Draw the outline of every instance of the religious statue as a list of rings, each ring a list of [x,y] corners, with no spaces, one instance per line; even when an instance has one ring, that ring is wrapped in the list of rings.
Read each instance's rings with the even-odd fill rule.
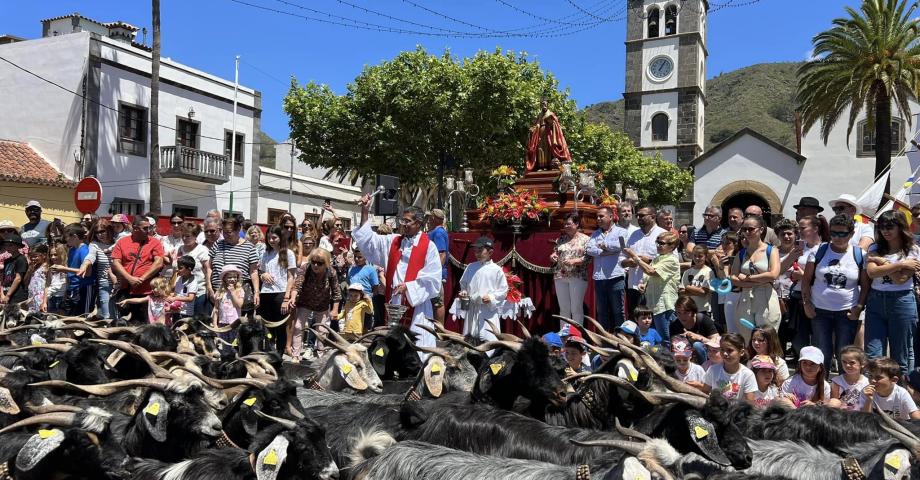
[[[571,156],[558,119],[555,113],[548,109],[548,100],[544,97],[541,101],[541,110],[530,130],[530,135],[527,143],[526,170],[530,171],[551,170],[557,168],[560,162],[572,162]]]

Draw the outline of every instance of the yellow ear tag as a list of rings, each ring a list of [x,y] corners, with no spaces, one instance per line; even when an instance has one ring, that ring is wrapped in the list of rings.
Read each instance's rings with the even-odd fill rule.
[[[901,460],[899,455],[893,453],[887,455],[885,461],[885,465],[886,465],[896,470],[900,470],[901,466]]]
[[[432,365],[431,370],[432,373],[437,373],[441,372],[441,368],[439,364],[436,363]]]
[[[504,367],[504,363],[499,362],[490,364],[490,368],[493,375],[497,375],[503,368]]]
[[[267,337],[268,339],[272,339],[273,337],[271,333],[269,333],[271,332],[267,333]]]
[[[238,346],[238,340],[236,339],[235,338],[231,344],[231,346],[236,347]]]
[[[385,355],[384,349],[381,347],[374,352],[374,354],[379,357],[384,357]]]
[[[248,406],[251,407],[255,404],[256,400],[257,400],[256,397],[251,397],[244,400],[243,403]]]
[[[146,408],[145,408],[144,412],[153,416],[157,416],[160,410],[160,404],[159,402],[155,402],[151,404]]]
[[[263,465],[276,466],[278,460],[278,456],[275,450],[273,449],[263,458]]]
[[[341,367],[342,372],[346,375],[350,374],[353,368],[351,364],[346,362]]]
[[[696,437],[696,439],[701,439],[709,435],[709,431],[699,426],[695,426],[694,428],[694,432]]]
[[[50,364],[48,368],[53,368],[57,366],[60,362],[59,360],[56,360]]]
[[[637,372],[632,370],[629,370],[629,376],[632,381],[632,382],[636,382],[638,379]]]
[[[39,437],[43,440],[48,438],[54,435],[55,431],[56,430],[50,430],[40,429],[38,432]]]
[[[32,346],[37,346],[42,345],[45,343],[41,341],[36,339],[37,340],[32,340],[31,343]]]

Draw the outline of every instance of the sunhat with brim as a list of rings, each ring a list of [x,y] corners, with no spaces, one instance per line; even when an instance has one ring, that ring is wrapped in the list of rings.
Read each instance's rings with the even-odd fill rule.
[[[220,275],[221,282],[227,274],[232,273],[237,273],[242,278],[242,271],[237,267],[233,265],[227,265],[222,268]]]
[[[619,326],[615,328],[615,332],[623,332],[630,335],[635,335],[638,330],[638,326],[634,321],[626,320]]]
[[[110,221],[113,223],[115,223],[130,224],[131,222],[126,214],[116,214],[114,215],[113,215]]]
[[[751,368],[755,370],[758,369],[762,369],[777,370],[776,366],[772,359],[767,355],[757,355],[752,359],[751,364]]]
[[[857,202],[856,197],[850,194],[842,194],[835,199],[830,201],[829,203],[832,208],[836,207],[840,203],[852,206],[856,209],[856,214],[861,214],[862,208]]]
[[[364,287],[359,283],[353,283],[348,286],[348,290],[350,291],[354,290],[355,291],[364,292]]]
[[[12,221],[8,220],[3,220],[1,221],[0,222],[0,231],[7,230],[12,230],[16,232],[17,233],[19,233],[19,229]]]
[[[800,362],[804,360],[810,361],[816,364],[823,365],[824,363],[824,355],[822,351],[816,347],[812,346],[807,346],[800,349],[799,360]]]

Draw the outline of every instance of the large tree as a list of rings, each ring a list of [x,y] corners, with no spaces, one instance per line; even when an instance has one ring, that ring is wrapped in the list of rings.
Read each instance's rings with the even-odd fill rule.
[[[847,143],[857,119],[862,111],[866,111],[869,128],[874,128],[875,135],[876,177],[889,168],[892,154],[891,131],[892,124],[891,113],[893,102],[903,119],[911,120],[909,101],[916,98],[920,81],[920,49],[918,19],[911,19],[917,7],[916,3],[903,0],[864,0],[859,10],[846,7],[848,17],[835,19],[832,28],[815,36],[813,40],[815,59],[804,64],[798,71],[799,80],[797,98],[803,121],[803,127],[806,132],[820,122],[822,137],[826,145],[831,130],[848,109]]]
[[[633,148],[612,149],[598,138],[613,135],[606,127],[590,126],[566,91],[560,91],[557,79],[523,54],[497,51],[483,52],[462,60],[446,53],[437,57],[419,48],[377,65],[368,67],[349,85],[344,95],[338,96],[327,87],[312,82],[302,87],[294,79],[284,102],[294,142],[301,153],[300,160],[314,166],[330,168],[334,175],[352,180],[380,173],[398,176],[413,189],[429,190],[437,187],[439,162],[445,152],[460,160],[458,167],[473,167],[481,176],[477,182],[486,186],[490,170],[505,163],[522,170],[528,129],[539,112],[540,97],[546,97],[552,110],[558,115],[576,162],[609,167],[623,165],[623,161],[609,155],[626,155],[659,176],[661,188],[676,188],[672,195],[655,192],[655,197],[680,198],[689,186],[689,175],[677,167],[643,157]],[[610,182],[619,170],[603,171]],[[625,183],[632,184],[632,178],[619,178]]]

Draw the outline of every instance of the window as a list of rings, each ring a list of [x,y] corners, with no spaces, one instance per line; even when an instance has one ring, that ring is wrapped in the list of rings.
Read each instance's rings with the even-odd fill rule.
[[[672,4],[665,8],[665,35],[673,35],[677,33],[677,6]]]
[[[231,217],[232,216],[242,216],[242,212],[238,211],[222,210],[222,218],[226,219]]]
[[[277,225],[280,219],[286,213],[286,210],[268,208],[267,213],[267,225]]]
[[[663,113],[657,113],[651,118],[652,134],[652,141],[667,141],[668,139],[669,119],[667,115]]]
[[[131,105],[120,103],[119,108],[118,131],[118,139],[117,150],[127,154],[146,157],[147,129],[147,110],[143,108]]]
[[[144,203],[142,200],[122,198],[120,197],[114,197],[110,205],[109,213],[114,214],[138,215],[142,213],[144,209]]]
[[[197,149],[199,148],[199,123],[194,121],[180,118],[177,117],[176,136],[176,145],[181,145],[188,148]]]
[[[862,120],[857,127],[858,142],[857,149],[857,156],[875,156],[875,133],[874,126],[870,126],[866,120]],[[902,149],[904,140],[903,129],[904,122],[901,119],[893,118],[891,129],[891,148],[893,155]]]
[[[197,217],[197,207],[182,205],[174,204],[172,208],[172,216],[179,215],[183,217]]]
[[[659,36],[660,11],[657,7],[653,7],[648,14],[648,31],[647,38],[655,38]]]
[[[244,164],[243,159],[244,157],[243,150],[245,142],[245,136],[240,133],[236,133],[236,143],[235,158],[233,158],[233,175],[239,177],[244,175]],[[232,132],[225,130],[224,141],[224,154],[229,158],[231,155],[231,140]]]

